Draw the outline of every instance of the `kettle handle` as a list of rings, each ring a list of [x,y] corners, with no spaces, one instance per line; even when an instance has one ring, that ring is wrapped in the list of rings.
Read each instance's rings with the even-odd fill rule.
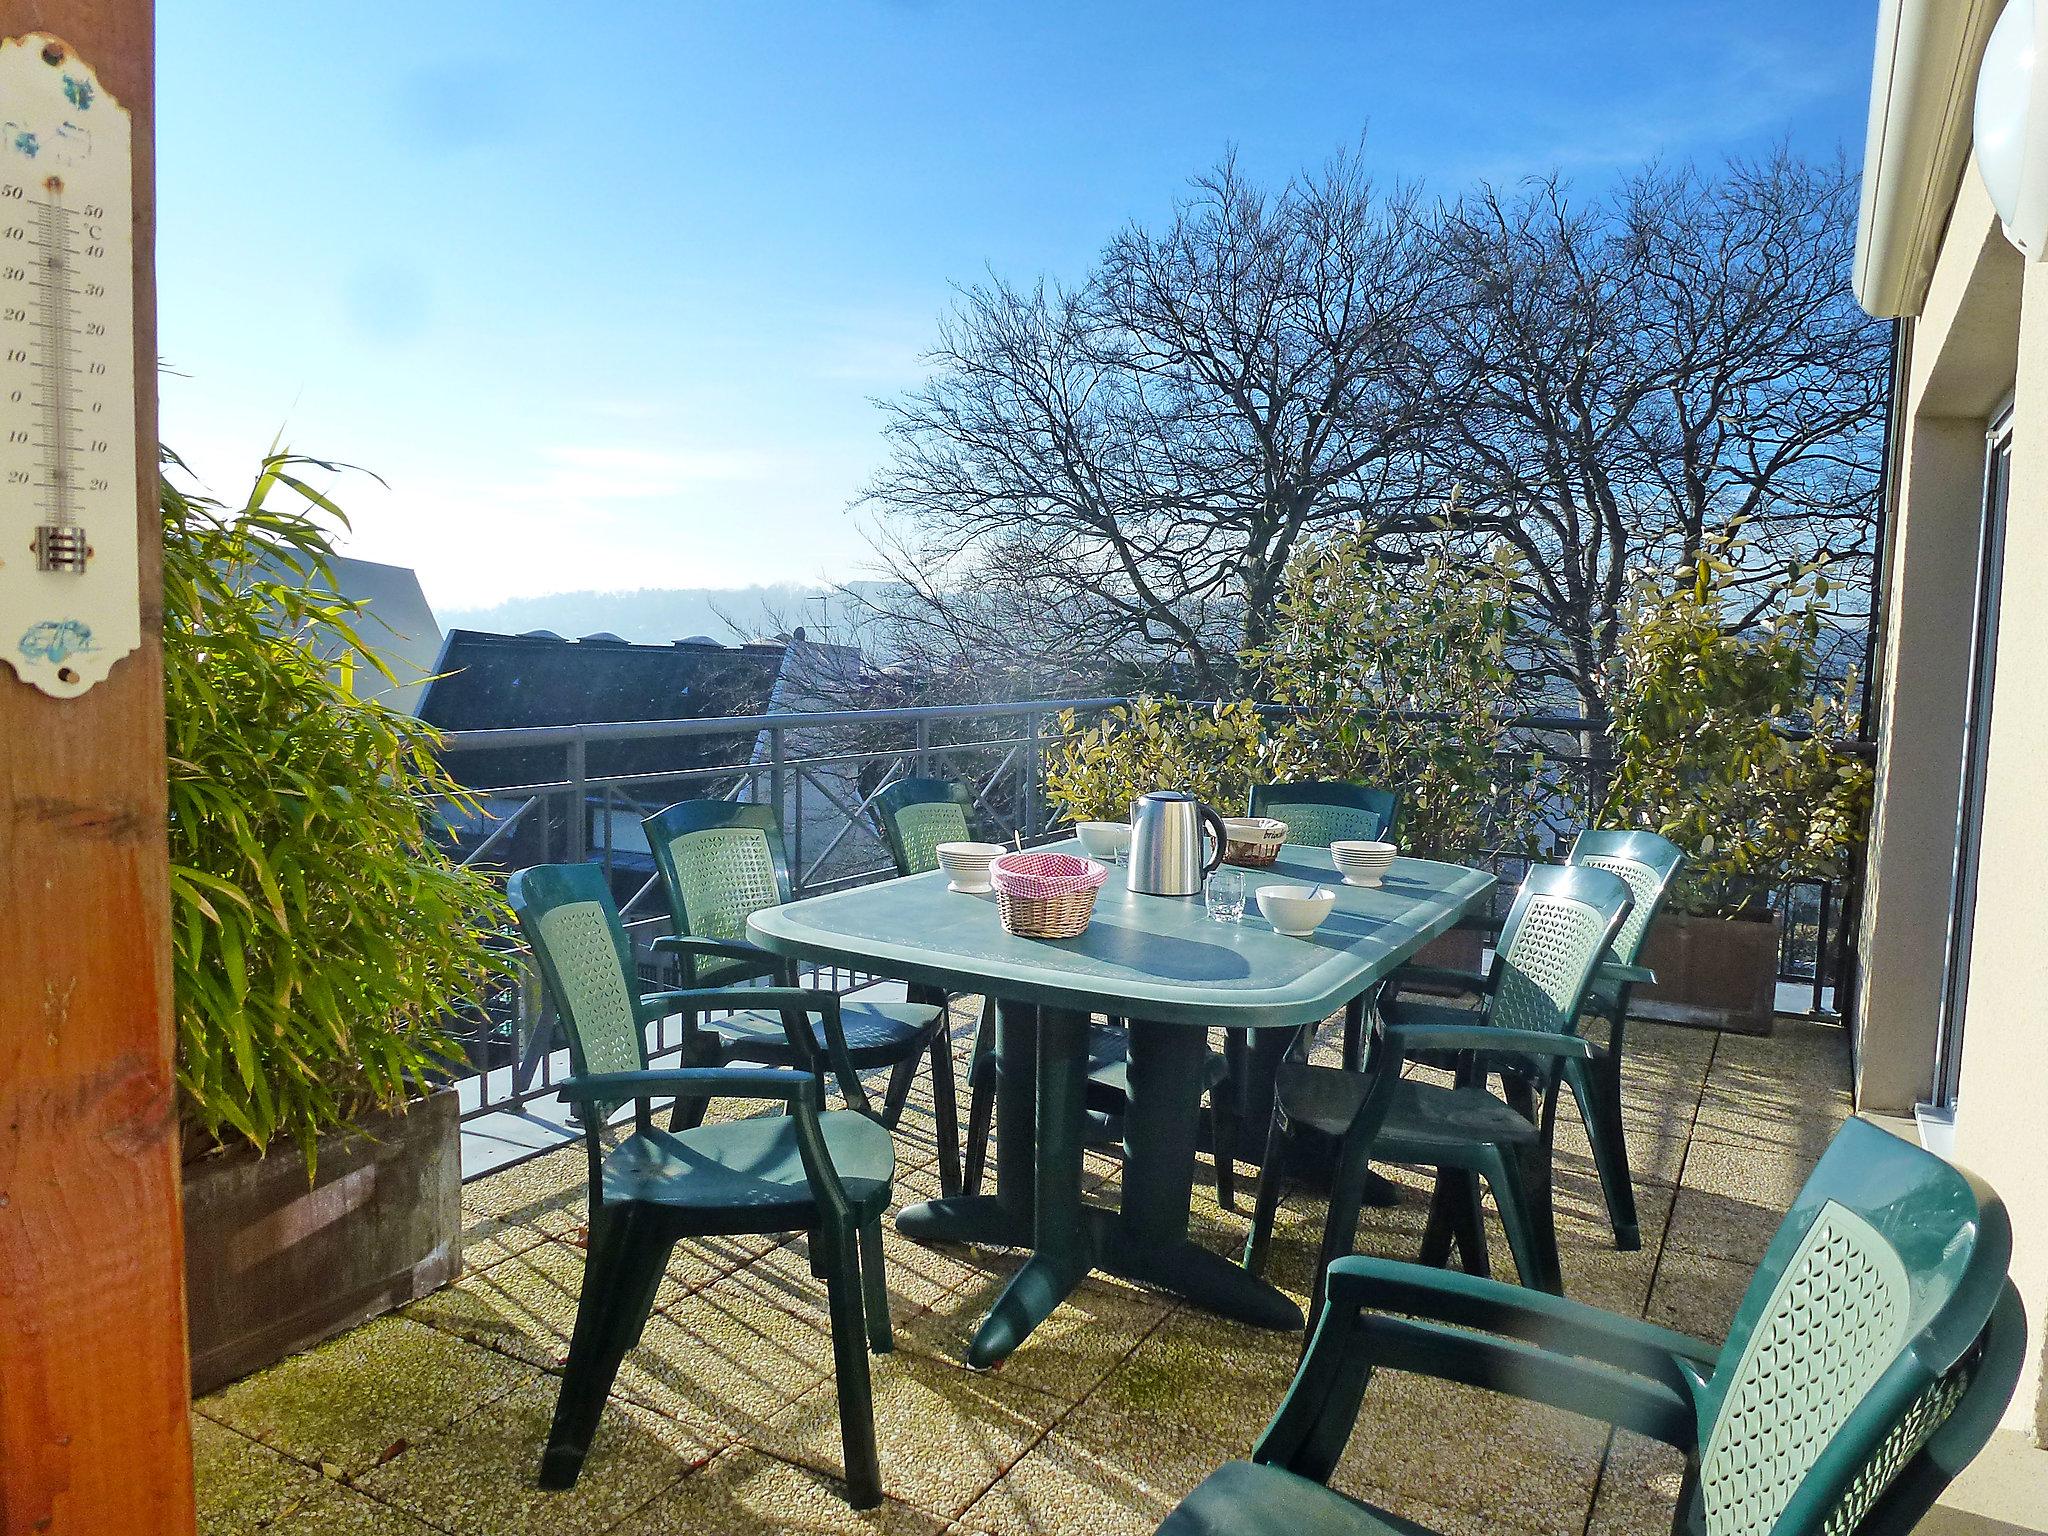
[[[1216,844],[1214,856],[1204,861],[1201,871],[1203,880],[1223,863],[1228,845],[1228,831],[1220,815],[1204,803],[1197,802],[1197,809],[1207,829],[1212,830]]]

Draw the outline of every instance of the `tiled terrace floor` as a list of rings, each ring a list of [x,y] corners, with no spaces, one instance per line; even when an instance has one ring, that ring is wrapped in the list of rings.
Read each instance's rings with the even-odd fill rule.
[[[467,1274],[451,1288],[198,1402],[195,1429],[203,1532],[389,1536],[802,1531],[1146,1533],[1211,1467],[1248,1449],[1291,1377],[1298,1339],[1229,1324],[1118,1283],[1090,1282],[999,1371],[971,1374],[958,1363],[965,1342],[1010,1269],[1003,1256],[927,1249],[887,1236],[897,1352],[873,1362],[887,1503],[857,1516],[839,1500],[837,1430],[822,1296],[798,1240],[728,1240],[678,1248],[642,1344],[629,1358],[578,1489],[546,1495],[533,1484],[580,1284],[583,1157],[571,1147],[466,1186]],[[1632,1025],[1626,1108],[1646,1244],[1635,1254],[1612,1249],[1582,1133],[1568,1112],[1559,1132],[1559,1215],[1570,1295],[1718,1339],[1780,1214],[1848,1108],[1846,1040],[1841,1030],[1787,1020],[1766,1040]],[[1335,1483],[1444,1531],[1610,1536],[1667,1529],[1679,1468],[1672,1452],[1583,1421],[1470,1390],[1381,1374]],[[938,1191],[928,1103],[908,1114],[899,1141],[899,1199],[914,1202]],[[1300,1294],[1322,1215],[1318,1200],[1291,1199],[1276,1246],[1276,1278]],[[1412,1255],[1424,1216],[1419,1180],[1400,1206],[1366,1213],[1360,1245],[1388,1255]],[[1197,1188],[1196,1230],[1221,1251],[1234,1251],[1247,1225]],[[1102,1193],[1114,1195],[1115,1163],[1090,1154]],[[1512,1272],[1495,1228],[1495,1264]]]

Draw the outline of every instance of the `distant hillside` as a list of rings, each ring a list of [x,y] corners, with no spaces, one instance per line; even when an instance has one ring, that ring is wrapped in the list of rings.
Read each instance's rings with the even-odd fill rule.
[[[437,615],[444,629],[463,628],[512,633],[546,630],[571,638],[608,632],[631,642],[659,643],[701,635],[728,642],[805,627],[814,639],[851,640],[849,630],[859,628],[859,605],[826,588],[791,584],[740,588],[656,589],[566,592],[514,599],[486,608],[439,610]],[[873,584],[853,584],[857,590]]]

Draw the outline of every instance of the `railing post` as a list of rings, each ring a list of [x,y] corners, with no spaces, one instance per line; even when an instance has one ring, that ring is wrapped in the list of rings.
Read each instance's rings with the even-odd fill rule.
[[[804,867],[804,771],[799,767],[795,770],[790,784],[791,802],[791,813],[785,825],[785,836],[792,879],[793,895],[800,897],[805,894]]]
[[[582,863],[588,856],[588,814],[586,772],[586,743],[580,730],[567,744],[567,770],[569,807],[566,822],[566,862]]]
[[[931,777],[931,747],[932,743],[931,720],[921,717],[914,722],[914,774],[918,777]]]
[[[1023,804],[1022,830],[1027,837],[1035,838],[1044,830],[1041,733],[1041,717],[1035,710],[1026,716],[1026,748],[1021,764],[1025,776]]]
[[[770,726],[769,730],[770,746],[769,801],[779,819],[785,816],[785,772],[784,763],[785,753],[783,733],[780,726]]]
[[[1821,881],[1817,883],[1818,897],[1818,917],[1814,950],[1814,968],[1811,1005],[1811,1011],[1818,1016],[1824,1012],[1823,997],[1829,947],[1829,931],[1832,885],[1829,881]]]

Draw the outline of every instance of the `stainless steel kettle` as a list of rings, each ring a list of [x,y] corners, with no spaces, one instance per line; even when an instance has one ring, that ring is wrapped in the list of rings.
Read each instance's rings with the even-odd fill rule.
[[[1227,846],[1227,830],[1217,813],[1185,792],[1164,790],[1146,793],[1131,806],[1132,837],[1128,857],[1127,887],[1134,893],[1181,897],[1199,894],[1206,875],[1221,863]],[[1205,830],[1215,838],[1214,853],[1205,857],[1203,845]]]

